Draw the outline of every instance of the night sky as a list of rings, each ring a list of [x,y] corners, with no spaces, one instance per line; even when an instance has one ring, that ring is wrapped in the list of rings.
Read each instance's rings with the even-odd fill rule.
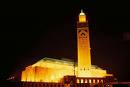
[[[5,11],[6,12],[4,16],[1,17],[0,45],[1,54],[0,57],[0,79],[5,79],[10,75],[15,74],[19,72],[29,65],[32,64],[45,57],[56,58],[64,58],[77,59],[77,50],[76,23],[80,9],[83,9],[85,13],[88,13],[89,17],[89,23],[90,37],[92,64],[100,67],[107,70],[109,72],[114,74],[119,81],[130,81],[130,43],[130,21],[129,23],[130,18],[128,12],[129,11],[128,7],[127,2],[117,2],[119,3],[109,1],[105,1],[101,3],[95,0],[85,1],[77,1],[71,5],[69,1],[63,1],[57,2],[59,1],[50,1],[39,4],[36,3],[23,5],[19,4],[10,6],[4,10],[3,15]]]

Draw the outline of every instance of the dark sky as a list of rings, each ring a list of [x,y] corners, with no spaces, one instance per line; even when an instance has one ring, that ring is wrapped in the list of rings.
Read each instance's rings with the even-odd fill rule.
[[[88,13],[89,17],[89,26],[90,32],[91,46],[92,64],[108,70],[108,72],[112,73],[121,81],[130,81],[130,62],[129,64],[130,58],[130,21],[129,23],[130,18],[128,13],[129,9],[127,2],[117,2],[119,3],[109,1],[105,1],[101,3],[94,0],[82,1],[77,1],[71,5],[69,1],[64,1],[57,2],[59,1],[50,1],[39,4],[41,2],[30,4],[26,4],[28,3],[14,5],[12,4],[7,7],[2,13],[5,16],[1,16],[0,48],[1,52],[0,70],[0,78],[6,78],[10,75],[23,70],[27,66],[34,63],[39,60],[45,57],[60,58],[73,58],[77,59],[77,55],[76,30],[76,23],[81,7],[85,13]]]

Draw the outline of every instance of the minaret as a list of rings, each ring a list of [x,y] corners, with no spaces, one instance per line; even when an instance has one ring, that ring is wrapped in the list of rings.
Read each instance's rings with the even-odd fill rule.
[[[88,18],[87,17],[83,11],[82,9],[81,12],[79,15],[79,19],[77,23],[77,42],[78,56],[78,75],[81,76],[82,76],[83,72],[89,70],[91,66],[91,62],[90,47],[89,32],[88,22]]]

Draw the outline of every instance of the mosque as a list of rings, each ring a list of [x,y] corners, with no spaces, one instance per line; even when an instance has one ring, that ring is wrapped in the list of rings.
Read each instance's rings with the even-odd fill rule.
[[[77,59],[78,59],[77,62],[75,62],[70,59],[60,58],[62,59],[48,58],[46,57],[40,60],[34,64],[31,65],[25,68],[26,69],[22,71],[21,80],[23,82],[39,82],[56,83],[64,83],[68,81],[68,82],[71,80],[67,80],[70,78],[72,79],[72,77],[74,82],[75,80],[75,83],[97,83],[102,82],[102,83],[106,82],[108,77],[113,77],[113,74],[108,74],[107,71],[97,66],[91,64],[91,55],[89,31],[88,20],[88,15],[83,12],[83,10],[81,10],[81,12],[79,14],[77,24],[77,52],[78,50]],[[68,79],[66,79],[67,77]]]

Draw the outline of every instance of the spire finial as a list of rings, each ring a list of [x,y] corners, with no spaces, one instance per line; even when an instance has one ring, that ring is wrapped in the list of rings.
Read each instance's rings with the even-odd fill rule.
[[[83,13],[83,9],[81,9],[81,13]]]
[[[81,9],[81,11],[79,15],[85,15],[85,12],[84,14],[83,9]]]

